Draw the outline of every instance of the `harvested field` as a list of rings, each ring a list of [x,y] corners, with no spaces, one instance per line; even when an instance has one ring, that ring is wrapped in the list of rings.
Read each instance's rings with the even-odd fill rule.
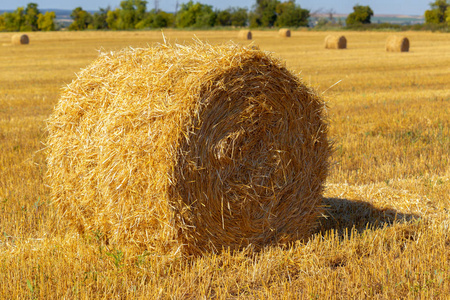
[[[161,32],[36,32],[26,47],[0,47],[0,229],[0,283],[0,299],[86,299],[109,298],[134,299],[202,299],[206,298],[279,299],[311,298],[326,299],[444,299],[450,292],[450,233],[450,170],[450,130],[449,51],[448,34],[425,32],[403,32],[414,45],[407,55],[385,52],[385,44],[390,32],[332,32],[336,35],[345,35],[352,45],[346,51],[330,51],[323,48],[324,32],[296,31],[281,43],[276,31],[254,31],[253,42],[263,50],[285,62],[286,67],[301,78],[301,82],[313,88],[328,105],[322,108],[328,119],[328,135],[333,144],[329,173],[324,185],[323,213],[318,220],[318,226],[308,240],[295,242],[291,247],[269,246],[256,253],[251,246],[237,252],[209,253],[186,259],[181,248],[167,253],[150,248],[139,253],[134,246],[106,240],[103,230],[88,230],[81,234],[64,223],[52,199],[46,176],[48,169],[45,144],[49,137],[47,121],[61,97],[62,90],[77,79],[76,73],[90,65],[103,52],[108,53],[130,47],[137,49],[164,42]],[[185,31],[165,30],[166,41],[183,46],[196,44],[194,37],[214,45],[234,41],[248,47],[248,41],[237,39],[237,31]],[[124,112],[117,115],[117,122],[127,123],[137,116]],[[0,44],[11,43],[11,33],[0,33]],[[87,141],[81,140],[72,145],[78,147]],[[124,211],[117,207],[117,219]],[[133,123],[126,130],[134,131]]]

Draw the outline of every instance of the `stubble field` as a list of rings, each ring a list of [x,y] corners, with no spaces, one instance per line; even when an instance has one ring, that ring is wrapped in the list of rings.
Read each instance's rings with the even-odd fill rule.
[[[286,61],[286,65],[322,94],[328,105],[330,136],[334,144],[331,172],[327,180],[324,202],[328,209],[310,240],[287,249],[269,248],[260,253],[225,253],[190,259],[179,256],[164,256],[157,253],[131,253],[124,247],[103,244],[95,235],[78,236],[70,231],[54,226],[58,218],[50,202],[45,180],[46,164],[44,152],[46,136],[46,121],[58,100],[60,89],[75,78],[75,73],[95,59],[100,51],[117,50],[126,47],[141,47],[164,42],[162,32],[82,32],[30,33],[30,46],[9,46],[11,34],[0,32],[0,170],[0,299],[7,299],[140,299],[292,299],[373,298],[377,299],[420,298],[446,299],[450,293],[450,42],[449,34],[406,32],[412,46],[409,53],[386,53],[383,46],[390,32],[344,32],[348,42],[347,50],[326,50],[322,45],[327,32],[294,31],[292,38],[279,38],[275,31],[253,31],[253,43]],[[192,43],[193,36],[213,44],[234,41],[243,45],[251,42],[236,40],[236,31],[167,31],[163,34],[170,43]]]

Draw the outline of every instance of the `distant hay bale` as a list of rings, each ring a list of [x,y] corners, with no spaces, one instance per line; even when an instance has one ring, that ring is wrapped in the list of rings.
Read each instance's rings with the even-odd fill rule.
[[[279,36],[284,37],[291,37],[291,33],[290,29],[285,28],[281,28],[279,31]]]
[[[48,121],[47,180],[51,190],[51,198],[63,222],[76,228],[81,233],[104,237],[110,245],[129,245],[150,251],[164,253],[181,249],[184,254],[193,255],[225,249],[238,250],[251,244],[257,250],[268,244],[286,244],[308,237],[321,210],[323,184],[327,173],[330,148],[327,138],[327,128],[321,98],[285,68],[284,64],[265,52],[235,45],[212,46],[199,43],[192,46],[162,46],[140,49],[130,49],[102,54],[63,90],[60,100]]]
[[[386,43],[386,51],[391,52],[408,52],[409,50],[410,45],[409,41],[407,37],[392,35],[387,38]]]
[[[340,35],[341,36],[332,35],[328,35],[325,39],[325,48],[330,49],[346,49],[347,47],[347,41],[345,37],[346,36]]]
[[[239,39],[247,40],[251,40],[252,39],[252,35],[251,31],[245,30],[240,30],[238,36]]]
[[[22,45],[29,44],[29,39],[28,35],[24,34],[16,34],[12,36],[12,40],[11,40],[13,45]]]

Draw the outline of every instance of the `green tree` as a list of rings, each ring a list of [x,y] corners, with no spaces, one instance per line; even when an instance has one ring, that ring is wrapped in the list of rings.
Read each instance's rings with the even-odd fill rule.
[[[170,27],[174,26],[175,21],[175,17],[173,13],[169,13],[162,11],[158,11],[154,19],[155,28]]]
[[[366,24],[370,24],[371,22],[371,18],[374,14],[371,8],[368,6],[355,5],[353,8],[354,12],[350,13],[347,18],[346,20],[346,24],[349,25]]]
[[[294,0],[288,0],[290,1],[279,3],[276,8],[277,17],[275,25],[279,27],[293,27],[308,26],[309,10],[303,9],[298,5],[296,5]]]
[[[89,24],[93,23],[92,22],[92,15],[88,12],[82,9],[82,7],[76,7],[72,12],[70,16],[74,20],[68,28],[70,30],[84,30],[88,28]]]
[[[248,13],[247,9],[243,8],[232,8],[230,9],[231,17],[231,25],[233,26],[237,26],[242,27],[247,25],[248,21]]]
[[[216,15],[211,6],[202,4],[198,2],[194,4],[192,0],[187,3],[181,5],[181,8],[176,17],[176,27],[180,28],[193,27],[209,27],[214,26],[216,19]]]
[[[146,18],[146,7],[147,1],[139,0],[124,0],[126,1],[121,1],[120,6],[120,10],[118,8],[117,29],[127,30],[125,29],[135,29],[137,24]]]
[[[281,3],[277,0],[257,0],[253,11],[250,16],[250,27],[274,27],[277,17],[276,7]]]
[[[425,19],[425,22],[428,24],[439,24],[440,22],[440,20],[439,13],[433,10],[426,10],[424,15]]]
[[[119,17],[120,11],[117,7],[115,10],[111,10],[107,12],[107,17],[106,21],[108,25],[108,29],[109,28],[113,30],[118,30],[119,28]]]
[[[0,32],[5,31],[6,31],[6,24],[4,15],[0,15]]]
[[[425,22],[429,24],[437,24],[446,23],[447,21],[447,11],[450,6],[450,2],[447,0],[436,0],[435,2],[431,3],[430,4],[431,9],[426,11],[425,12],[424,17],[425,15]]]
[[[11,12],[5,12],[2,17],[2,25],[0,30],[5,31],[38,31],[37,21],[39,13],[36,3],[29,3],[26,8],[22,7],[18,7],[15,11]]]
[[[217,15],[216,20],[216,25],[223,26],[230,26],[231,24],[231,14],[230,9],[226,9],[228,10],[217,11],[216,14]]]
[[[101,29],[105,29],[109,28],[108,26],[107,19],[107,15],[110,10],[110,7],[106,7],[108,8],[99,8],[99,11],[94,13],[92,22],[89,26],[89,29],[94,29],[98,30]]]
[[[8,13],[8,12],[4,13],[4,17],[6,26],[6,31],[25,31],[25,15],[24,11],[25,11],[23,7],[19,7],[13,12]]]
[[[38,9],[38,4],[34,3],[28,3],[26,8],[25,11],[25,20],[24,29],[27,31],[37,31],[38,29],[38,17],[40,13]]]
[[[2,16],[3,22],[2,20],[3,25],[4,23],[2,31],[17,31],[17,29],[15,25],[14,24],[14,13],[12,12],[5,12]]]
[[[54,13],[53,11],[51,12],[48,11],[44,14],[40,13],[38,16],[37,25],[39,30],[44,31],[54,31],[55,29],[55,25],[54,20],[56,17],[55,11]]]
[[[450,5],[448,8],[447,6],[446,13],[446,21],[447,25],[449,25],[450,27]]]
[[[157,13],[155,10],[151,10],[150,12],[146,14],[146,17],[137,24],[136,24],[135,28],[137,29],[152,28],[163,28],[172,26],[174,23],[174,15],[160,10]]]

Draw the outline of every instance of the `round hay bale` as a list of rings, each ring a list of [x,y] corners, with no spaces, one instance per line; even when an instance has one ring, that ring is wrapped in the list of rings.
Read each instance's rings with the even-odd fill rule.
[[[247,40],[251,40],[252,39],[252,35],[251,31],[245,30],[240,30],[238,36],[239,39]]]
[[[279,36],[284,37],[291,37],[291,33],[290,29],[285,28],[281,28],[280,30],[279,28]]]
[[[340,35],[342,36],[328,35],[325,39],[325,48],[328,49],[346,49],[347,47],[347,41],[345,37],[346,36]]]
[[[386,51],[391,52],[407,52],[409,51],[410,43],[407,37],[392,35],[387,38],[386,43]]]
[[[279,61],[267,53],[236,45],[211,46],[199,43],[192,46],[163,46],[141,49],[130,49],[102,54],[63,90],[60,100],[48,121],[47,177],[53,201],[62,220],[78,229],[80,233],[101,235],[111,244],[125,244],[160,252],[181,249],[187,255],[219,251],[223,249],[238,250],[251,244],[257,250],[266,245],[278,243],[286,244],[308,237],[321,210],[323,184],[327,173],[330,148],[327,138],[327,127],[323,112],[324,104],[318,95],[308,88]]]
[[[28,35],[24,34],[15,34],[12,36],[12,40],[11,40],[13,45],[22,45],[29,44],[29,39]]]

